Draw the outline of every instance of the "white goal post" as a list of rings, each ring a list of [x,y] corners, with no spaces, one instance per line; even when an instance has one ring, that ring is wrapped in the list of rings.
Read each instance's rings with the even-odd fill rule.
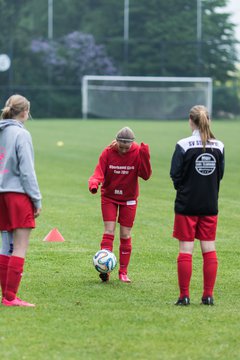
[[[208,77],[162,77],[128,76],[105,76],[85,75],[82,80],[82,113],[84,119],[91,118],[118,119],[147,119],[151,120],[166,119],[185,119],[188,115],[190,108],[195,105],[202,105],[206,106],[210,114],[212,113],[212,79]]]

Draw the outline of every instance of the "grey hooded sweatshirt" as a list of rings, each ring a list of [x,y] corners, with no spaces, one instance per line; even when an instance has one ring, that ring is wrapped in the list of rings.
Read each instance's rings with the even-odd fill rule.
[[[37,209],[41,208],[41,195],[38,184],[34,167],[34,155],[31,135],[24,127],[23,123],[16,120],[8,119],[6,120],[0,120],[0,193],[7,192],[11,192],[24,193],[28,195],[32,201],[35,208]]]

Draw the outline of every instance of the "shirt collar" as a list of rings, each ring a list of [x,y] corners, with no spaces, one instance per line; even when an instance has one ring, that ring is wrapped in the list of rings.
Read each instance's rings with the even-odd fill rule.
[[[200,136],[200,131],[197,129],[195,129],[192,133],[193,136]]]

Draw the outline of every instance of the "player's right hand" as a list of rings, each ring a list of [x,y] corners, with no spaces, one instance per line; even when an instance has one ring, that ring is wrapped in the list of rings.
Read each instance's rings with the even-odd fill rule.
[[[95,187],[91,187],[93,188],[89,189],[92,194],[96,194],[98,190],[99,189]]]

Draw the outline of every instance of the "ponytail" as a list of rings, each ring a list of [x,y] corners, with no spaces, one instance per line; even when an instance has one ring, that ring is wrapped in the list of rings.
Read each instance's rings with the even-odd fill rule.
[[[195,105],[190,111],[190,118],[197,127],[199,130],[202,142],[204,152],[205,153],[207,141],[211,139],[215,139],[215,137],[211,131],[210,128],[210,122],[209,115],[207,110],[204,106],[200,105]]]
[[[4,108],[2,109],[1,118],[4,119],[14,119],[22,112],[30,109],[30,104],[28,100],[24,97],[20,95],[12,95],[6,102]]]
[[[9,119],[13,118],[12,113],[12,108],[10,106],[6,106],[2,109],[1,118],[4,119]]]

